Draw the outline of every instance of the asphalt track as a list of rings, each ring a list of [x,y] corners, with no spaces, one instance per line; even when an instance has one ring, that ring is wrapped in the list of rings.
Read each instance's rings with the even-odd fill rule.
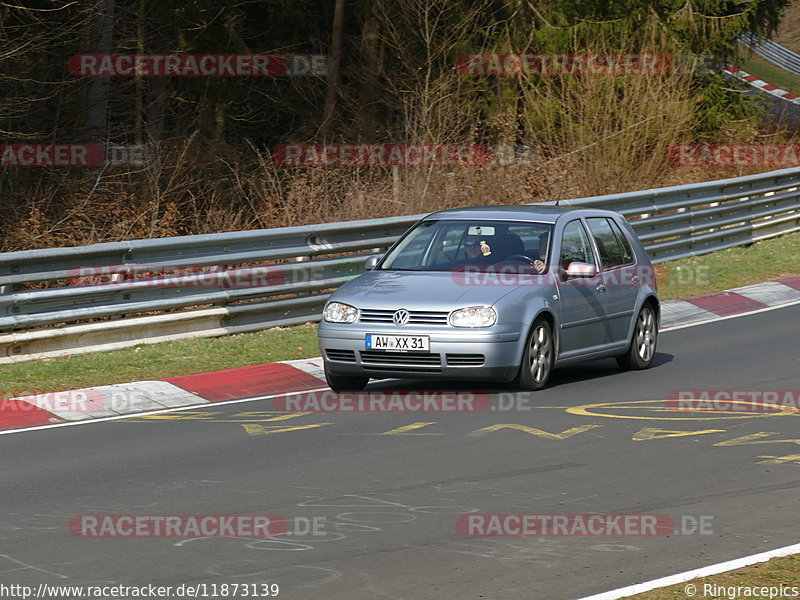
[[[516,409],[468,413],[277,414],[266,400],[0,436],[0,466],[3,477],[0,528],[0,583],[24,585],[148,585],[278,583],[281,599],[459,598],[572,599],[786,545],[800,540],[800,428],[797,414],[685,413],[665,410],[663,398],[678,389],[800,390],[799,305],[661,334],[654,368],[644,372],[620,373],[612,360],[557,371],[548,389],[529,395],[492,387],[495,402],[516,400]],[[83,514],[190,515],[270,514],[318,519],[318,534],[267,539],[213,538],[173,539],[83,539],[67,531],[70,518]],[[652,537],[465,537],[455,529],[458,515],[469,513],[653,513],[670,515],[677,523],[710,516],[712,534],[686,533]],[[442,386],[380,382],[371,389],[433,389]],[[465,384],[458,389],[487,388]]]

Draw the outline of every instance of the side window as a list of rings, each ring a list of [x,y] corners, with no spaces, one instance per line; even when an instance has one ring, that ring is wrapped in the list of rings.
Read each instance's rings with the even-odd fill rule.
[[[382,265],[382,269],[418,269],[420,265],[424,265],[423,260],[434,236],[438,232],[440,228],[435,221],[425,221],[420,224],[403,239],[393,252],[393,260]]]
[[[587,218],[587,222],[590,230],[593,236],[605,269],[614,268],[625,264],[622,247],[609,222],[606,218]]]
[[[450,227],[440,233],[438,242],[434,242],[437,246],[436,251],[430,262],[431,265],[454,262],[458,259],[459,251],[462,241],[465,236],[465,227],[462,225],[458,227]]]
[[[634,254],[627,237],[618,224],[612,219],[608,219],[609,222],[621,245],[623,259],[625,264],[631,264],[635,262]]]
[[[582,223],[578,220],[574,220],[566,225],[563,232],[561,249],[560,254],[560,261],[562,268],[566,270],[571,262],[581,262],[596,265],[594,255]]]
[[[523,242],[526,254],[533,258],[537,258],[547,263],[547,252],[549,244],[551,231],[551,225],[540,225],[538,224],[521,226],[509,225],[509,232],[518,236]]]

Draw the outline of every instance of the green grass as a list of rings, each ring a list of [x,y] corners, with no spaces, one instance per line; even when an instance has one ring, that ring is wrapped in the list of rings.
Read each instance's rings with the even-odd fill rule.
[[[778,87],[794,93],[800,95],[800,77],[777,66],[763,59],[757,55],[754,54],[749,57],[736,62],[736,66],[745,71],[769,83]]]
[[[628,597],[633,600],[686,600],[693,597],[707,600],[733,598],[770,598],[769,592],[765,595],[751,592],[751,596],[745,596],[746,590],[739,590],[737,595],[728,595],[725,590],[716,590],[721,593],[714,594],[715,588],[704,588],[705,584],[719,586],[723,588],[740,587],[752,588],[769,587],[777,588],[781,586],[788,587],[800,587],[800,555],[793,555],[729,572],[692,581]],[[686,591],[687,585],[694,585],[696,590],[694,596],[687,595]],[[789,594],[779,595],[772,597],[785,599],[796,597],[790,590]],[[706,590],[710,593],[704,594]]]
[[[6,397],[149,379],[156,379],[284,360],[318,356],[315,323],[228,336],[139,345],[125,350],[78,355],[57,359],[0,366],[0,397]],[[695,258],[679,260],[658,266],[659,293],[662,301],[704,294],[749,284],[800,274],[800,233],[794,233],[744,247],[731,249]]]
[[[0,366],[0,397],[82,388],[90,386],[163,378],[277,361],[319,356],[315,323],[249,333],[210,338],[200,338],[152,344],[142,344],[125,350],[76,355],[70,357]]]
[[[746,247],[737,247],[697,257],[673,261],[657,266],[660,299],[664,301],[705,294],[784,277],[800,275],[800,233],[794,233],[752,244]]]

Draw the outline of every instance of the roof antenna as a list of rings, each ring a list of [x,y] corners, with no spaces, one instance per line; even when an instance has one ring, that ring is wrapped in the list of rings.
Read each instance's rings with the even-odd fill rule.
[[[557,199],[555,203],[555,206],[559,207],[559,203],[562,195],[564,184],[564,179],[562,179],[561,184],[561,185]]]

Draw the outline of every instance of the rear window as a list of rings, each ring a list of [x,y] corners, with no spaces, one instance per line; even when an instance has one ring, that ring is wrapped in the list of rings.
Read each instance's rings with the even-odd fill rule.
[[[615,220],[612,219],[608,219],[611,226],[617,236],[622,248],[623,254],[623,259],[625,260],[625,264],[631,264],[635,262],[635,255],[628,239],[625,233]]]
[[[592,234],[602,262],[605,269],[611,269],[619,267],[629,263],[629,259],[630,253],[628,252],[628,259],[626,259],[626,253],[619,238],[612,228],[612,225],[609,219],[600,217],[591,217],[587,219],[587,223]]]

